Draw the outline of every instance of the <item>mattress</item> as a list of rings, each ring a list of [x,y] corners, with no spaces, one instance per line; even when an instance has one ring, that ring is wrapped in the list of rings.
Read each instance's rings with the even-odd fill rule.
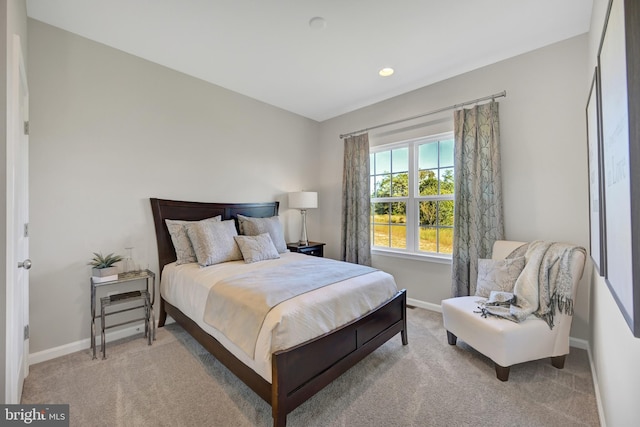
[[[398,292],[393,276],[379,270],[322,287],[287,300],[277,305],[267,314],[257,339],[254,358],[249,356],[219,331],[203,321],[206,302],[210,290],[219,280],[239,274],[244,274],[268,266],[283,265],[309,256],[297,253],[284,253],[277,259],[247,264],[242,261],[235,261],[218,264],[204,268],[195,263],[179,265],[172,263],[163,268],[160,290],[163,298],[197,323],[199,327],[217,340],[243,363],[252,369],[267,381],[271,383],[271,354],[276,351],[289,348],[333,330],[353,320],[378,307],[393,297]]]

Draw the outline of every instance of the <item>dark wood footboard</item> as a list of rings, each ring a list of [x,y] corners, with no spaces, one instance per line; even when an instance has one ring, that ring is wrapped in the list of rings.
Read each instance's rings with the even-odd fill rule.
[[[408,344],[406,321],[406,290],[401,290],[394,298],[378,308],[359,318],[331,332],[289,349],[275,352],[272,356],[272,410],[274,421],[274,426],[281,427],[286,425],[286,415],[398,333],[402,333],[402,341],[404,345]]]
[[[272,356],[272,383],[270,384],[252,369],[245,365],[215,339],[174,306],[161,299],[159,319],[163,319],[168,314],[223,364],[271,406],[275,427],[285,427],[287,414],[318,392],[365,357],[400,332],[403,345],[408,345],[406,311],[406,290],[401,290],[390,301],[361,317],[333,331],[286,350],[277,351]]]

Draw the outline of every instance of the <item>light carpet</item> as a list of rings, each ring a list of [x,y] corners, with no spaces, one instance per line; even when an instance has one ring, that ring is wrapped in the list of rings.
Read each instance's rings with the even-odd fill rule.
[[[497,380],[492,362],[459,340],[457,346],[448,345],[440,314],[417,308],[408,310],[409,346],[402,346],[399,334],[287,416],[287,425],[316,427],[337,426],[353,427],[392,426],[598,426],[599,422],[587,352],[573,347],[562,371],[553,368],[548,359],[512,366],[509,381],[504,383]],[[71,426],[272,426],[271,408],[216,360],[179,326],[172,324],[158,330],[157,339],[151,347],[139,336],[107,344],[107,360],[91,360],[89,349],[31,366],[24,387],[22,403],[29,404],[69,403]]]

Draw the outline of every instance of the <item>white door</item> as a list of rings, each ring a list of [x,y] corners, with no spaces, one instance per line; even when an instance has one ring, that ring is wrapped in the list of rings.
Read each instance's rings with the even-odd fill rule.
[[[5,392],[6,403],[14,404],[20,402],[24,380],[28,373],[29,342],[28,338],[29,310],[29,269],[31,263],[29,259],[28,220],[29,216],[28,169],[28,89],[19,35],[14,35],[13,39],[10,76],[7,133],[7,204],[7,254],[7,329],[6,334],[7,342]]]

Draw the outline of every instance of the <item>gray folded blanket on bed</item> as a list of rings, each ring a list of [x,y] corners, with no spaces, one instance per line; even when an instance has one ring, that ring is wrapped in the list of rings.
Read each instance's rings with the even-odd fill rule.
[[[524,255],[526,261],[524,269],[516,281],[513,293],[516,301],[507,306],[503,304],[483,304],[482,311],[484,315],[490,314],[520,323],[532,314],[546,321],[552,330],[554,323],[554,317],[557,312],[573,315],[573,285],[574,279],[571,266],[572,258],[575,251],[586,253],[584,248],[564,243],[540,241],[534,241],[518,248],[506,258],[515,258]]]
[[[205,322],[217,329],[252,358],[254,357],[256,341],[265,318],[271,309],[280,303],[301,294],[348,279],[376,271],[374,268],[322,258],[308,256],[304,259],[273,267],[267,267],[221,280],[211,287],[207,300],[204,317]]]

